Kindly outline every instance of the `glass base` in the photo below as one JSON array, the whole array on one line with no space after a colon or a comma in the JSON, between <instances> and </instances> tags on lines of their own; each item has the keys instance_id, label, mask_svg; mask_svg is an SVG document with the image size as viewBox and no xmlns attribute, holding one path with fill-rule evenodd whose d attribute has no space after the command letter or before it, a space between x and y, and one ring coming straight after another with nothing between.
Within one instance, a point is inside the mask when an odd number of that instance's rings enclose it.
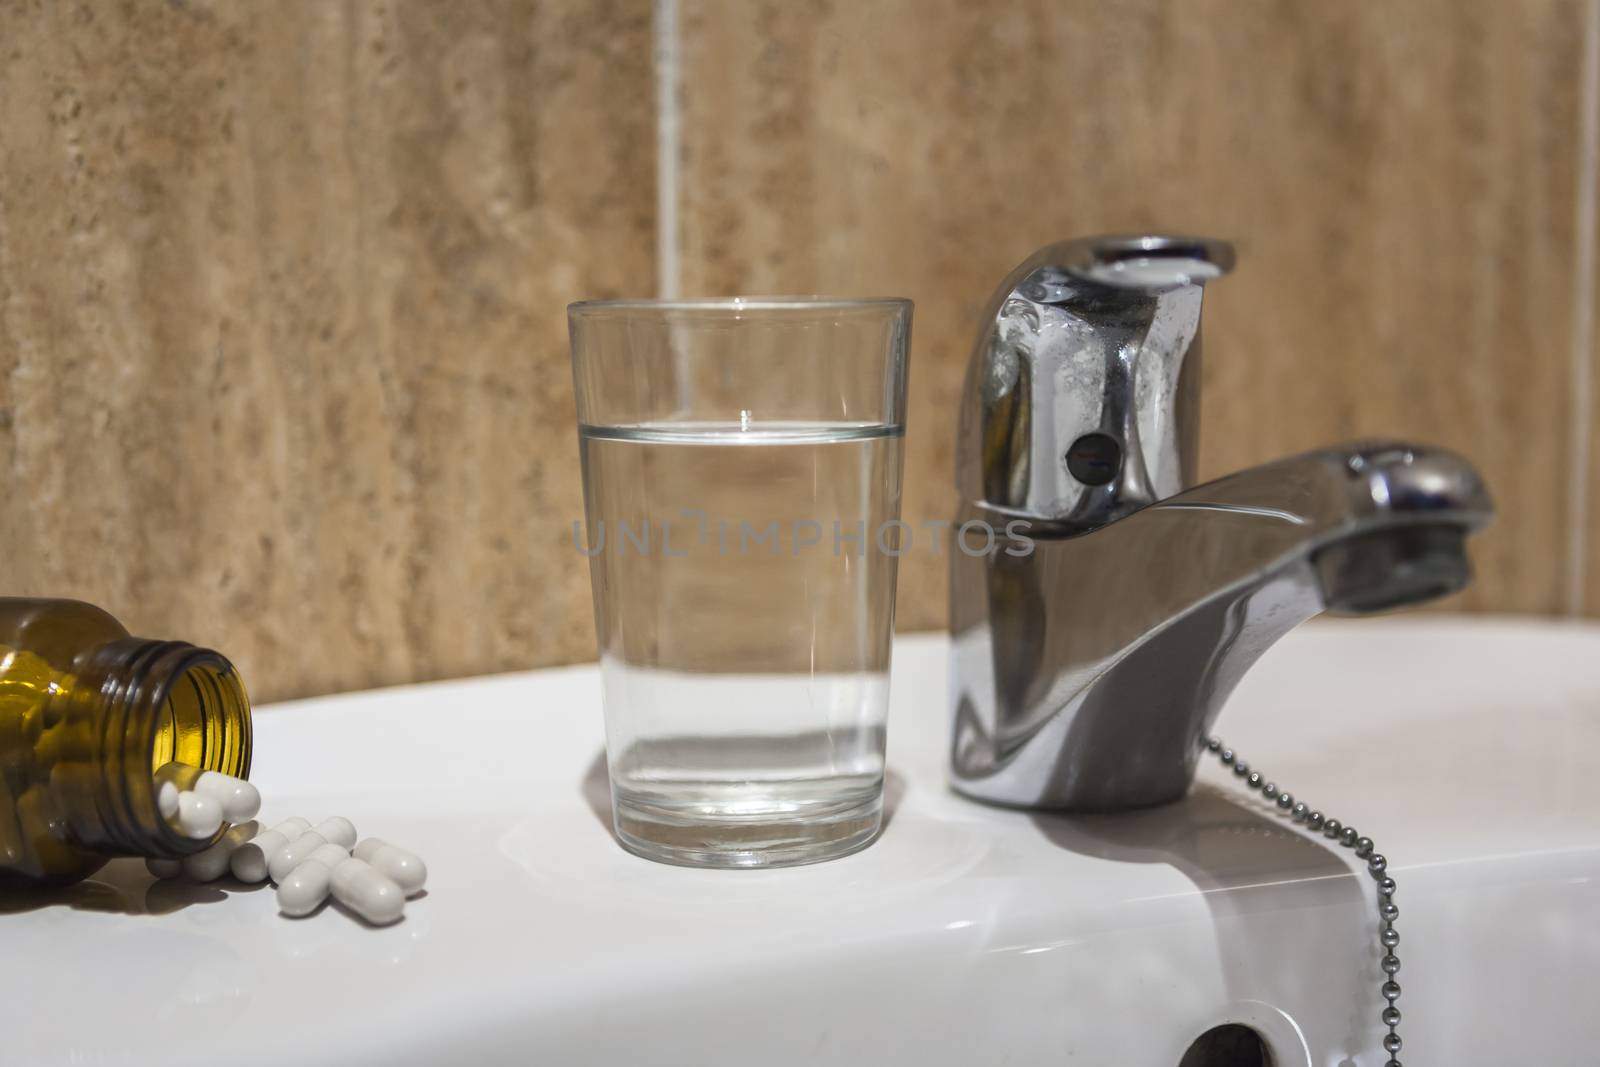
<instances>
[{"instance_id":1,"label":"glass base","mask_svg":"<svg viewBox=\"0 0 1600 1067\"><path fill-rule=\"evenodd\" d=\"M865 797L857 795L820 811L813 808L800 817L793 810L764 812L720 812L704 807L681 807L614 794L614 827L617 838L627 850L645 858L674 865L710 868L765 868L801 865L833 859L861 850L876 840L882 826L882 795L880 786Z\"/></svg>"}]
</instances>

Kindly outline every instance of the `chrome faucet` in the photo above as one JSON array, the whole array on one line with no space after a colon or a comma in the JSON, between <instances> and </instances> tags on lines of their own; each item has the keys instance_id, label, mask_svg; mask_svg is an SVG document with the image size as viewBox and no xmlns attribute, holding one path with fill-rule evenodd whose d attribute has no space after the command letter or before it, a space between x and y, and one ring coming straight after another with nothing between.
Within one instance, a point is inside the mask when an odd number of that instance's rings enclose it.
<instances>
[{"instance_id":1,"label":"chrome faucet","mask_svg":"<svg viewBox=\"0 0 1600 1067\"><path fill-rule=\"evenodd\" d=\"M1038 251L1006 279L989 307L967 373L958 450L961 541L950 555L953 655L951 770L955 789L980 800L1027 807L1108 811L1173 801L1188 791L1206 733L1241 676L1278 637L1322 610L1360 615L1417 603L1461 589L1471 579L1464 537L1489 520L1493 509L1475 468L1453 452L1392 442L1351 444L1283 459L1191 488L1195 479L1202 287L1232 268L1232 248L1221 241L1168 237L1112 237L1066 241Z\"/></svg>"}]
</instances>

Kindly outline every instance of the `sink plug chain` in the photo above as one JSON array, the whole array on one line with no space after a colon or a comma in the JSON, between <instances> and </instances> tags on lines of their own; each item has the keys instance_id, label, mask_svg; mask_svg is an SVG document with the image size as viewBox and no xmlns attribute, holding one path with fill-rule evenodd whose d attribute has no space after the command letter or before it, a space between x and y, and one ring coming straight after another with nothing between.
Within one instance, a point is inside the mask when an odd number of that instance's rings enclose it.
<instances>
[{"instance_id":1,"label":"sink plug chain","mask_svg":"<svg viewBox=\"0 0 1600 1067\"><path fill-rule=\"evenodd\" d=\"M1251 788L1258 791L1295 821L1353 851L1355 856L1366 861L1367 869L1377 884L1377 904L1380 921L1379 938L1384 952L1379 965L1387 977L1380 991L1387 1004L1380 1017L1389 1031L1381 1043L1391 1057L1383 1067L1402 1067L1395 1057L1403 1045L1397 1030L1402 1016L1395 1004L1402 990L1394 978L1401 965L1395 950L1400 938L1393 924L1399 910L1392 900L1397 884L1388 873L1386 857L1376 853L1371 839L1295 799L1291 793L1281 790L1275 782L1267 781L1261 773L1253 770L1216 736L1206 740L1206 748Z\"/></svg>"}]
</instances>

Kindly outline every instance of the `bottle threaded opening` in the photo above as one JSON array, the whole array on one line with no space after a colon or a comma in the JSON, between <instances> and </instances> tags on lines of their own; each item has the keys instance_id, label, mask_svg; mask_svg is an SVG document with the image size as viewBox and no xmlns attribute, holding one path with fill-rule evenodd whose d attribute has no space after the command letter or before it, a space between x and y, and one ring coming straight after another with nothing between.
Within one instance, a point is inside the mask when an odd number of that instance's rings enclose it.
<instances>
[{"instance_id":1,"label":"bottle threaded opening","mask_svg":"<svg viewBox=\"0 0 1600 1067\"><path fill-rule=\"evenodd\" d=\"M184 773L192 779L208 769L239 777L248 776L252 741L249 698L236 669L217 652L181 642L161 642L132 638L103 645L92 657L83 694L96 705L93 752L80 754L87 760L58 770L98 771L81 775L89 804L75 806L80 815L72 823L79 842L108 853L177 858L198 851L211 842L183 837L158 811L155 770L175 761L193 769Z\"/></svg>"}]
</instances>

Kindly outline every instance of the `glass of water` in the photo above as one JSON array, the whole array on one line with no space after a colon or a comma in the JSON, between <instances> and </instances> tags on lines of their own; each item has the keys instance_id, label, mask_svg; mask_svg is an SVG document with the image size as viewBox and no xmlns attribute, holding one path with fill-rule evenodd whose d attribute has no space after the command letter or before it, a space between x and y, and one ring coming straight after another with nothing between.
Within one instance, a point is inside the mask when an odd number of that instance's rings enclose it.
<instances>
[{"instance_id":1,"label":"glass of water","mask_svg":"<svg viewBox=\"0 0 1600 1067\"><path fill-rule=\"evenodd\" d=\"M577 303L569 309L587 524L573 529L573 548L589 558L596 618L615 831L623 846L650 859L695 866L756 867L805 863L841 856L870 844L880 828L896 562L910 536L899 517L910 301L753 298L706 301L610 301Z\"/></svg>"}]
</instances>

